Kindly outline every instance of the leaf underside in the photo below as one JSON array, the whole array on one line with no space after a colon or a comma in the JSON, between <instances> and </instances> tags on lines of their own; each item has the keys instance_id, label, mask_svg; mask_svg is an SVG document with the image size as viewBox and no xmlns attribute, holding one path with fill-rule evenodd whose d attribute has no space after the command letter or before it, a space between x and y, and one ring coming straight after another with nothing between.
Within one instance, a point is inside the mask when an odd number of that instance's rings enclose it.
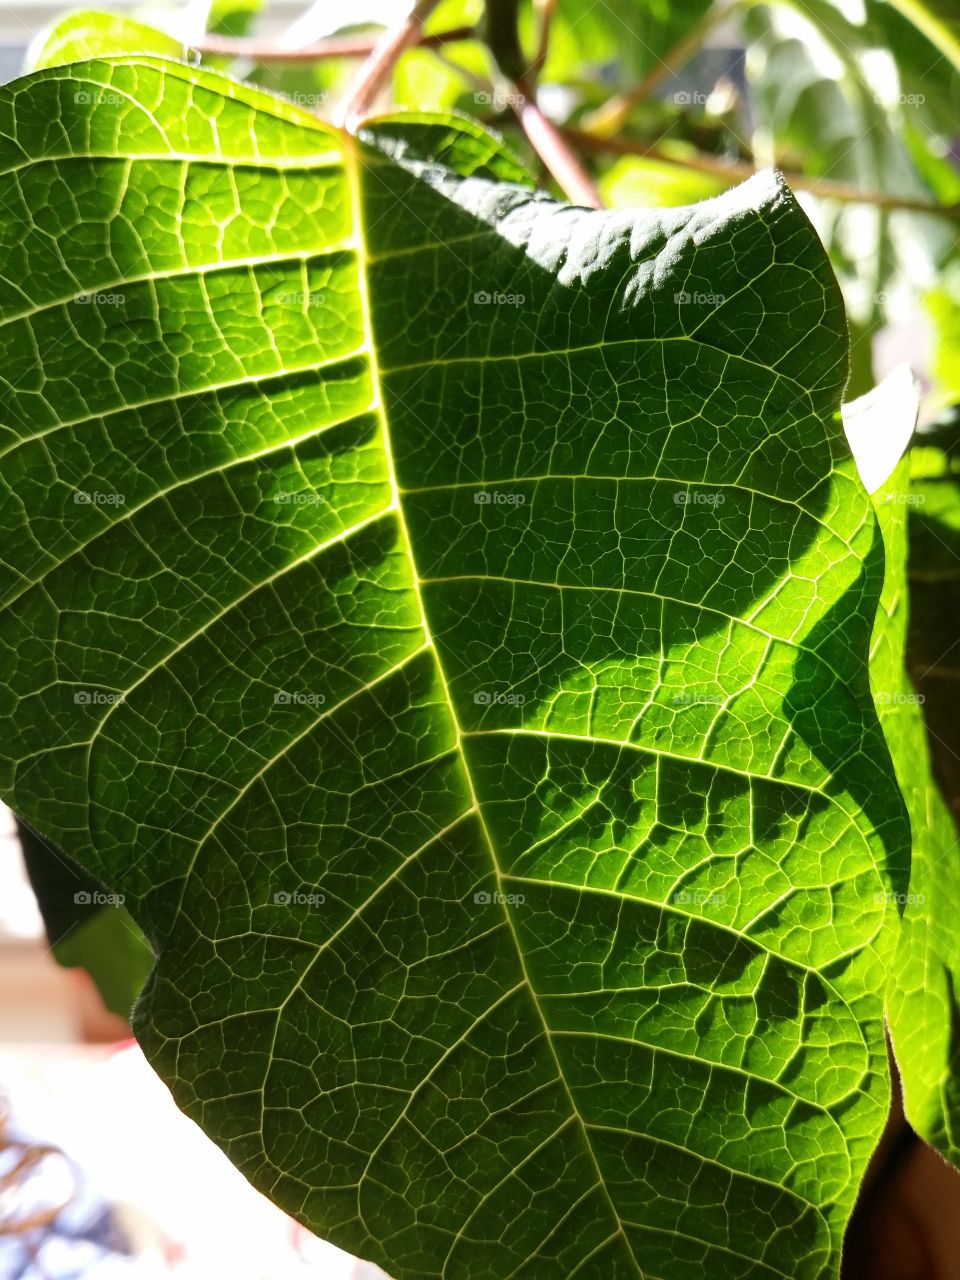
<instances>
[{"instance_id":1,"label":"leaf underside","mask_svg":"<svg viewBox=\"0 0 960 1280\"><path fill-rule=\"evenodd\" d=\"M955 465L939 448L917 448L877 497L878 514L886 548L888 570L870 665L883 689L880 715L910 816L913 838L909 889L902 901L903 920L887 1003L887 1017L903 1085L904 1110L912 1128L956 1165L960 1167L960 1137L956 1118L960 1110L960 944L956 928L960 902L960 845L955 820L940 788L956 801L956 670L957 530L960 525L960 492ZM905 651L917 685L913 686L904 669ZM939 779L932 768L931 746L941 766Z\"/></svg>"},{"instance_id":2,"label":"leaf underside","mask_svg":"<svg viewBox=\"0 0 960 1280\"><path fill-rule=\"evenodd\" d=\"M841 301L820 244L789 192L771 175L696 207L629 214L570 209L533 192L512 160L478 126L423 117L374 123L358 143L272 98L169 62L118 59L38 72L0 95L0 512L1 792L29 820L124 899L158 957L135 1017L140 1042L183 1106L261 1189L319 1233L407 1280L825 1277L836 1273L841 1233L888 1103L880 1002L906 857L907 827L867 683L867 651L883 570L878 530L837 421L847 357Z\"/></svg>"}]
</instances>

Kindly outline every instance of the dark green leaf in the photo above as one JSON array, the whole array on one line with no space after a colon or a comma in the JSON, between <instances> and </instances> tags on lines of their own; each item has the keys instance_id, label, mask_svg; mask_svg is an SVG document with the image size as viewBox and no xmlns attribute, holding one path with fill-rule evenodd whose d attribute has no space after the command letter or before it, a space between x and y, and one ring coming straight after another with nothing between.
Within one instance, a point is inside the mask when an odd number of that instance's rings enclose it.
<instances>
[{"instance_id":1,"label":"dark green leaf","mask_svg":"<svg viewBox=\"0 0 960 1280\"><path fill-rule=\"evenodd\" d=\"M625 214L572 209L535 193L496 140L469 123L415 116L376 124L357 142L283 103L221 78L159 61L119 60L38 73L0 94L0 310L2 546L0 791L125 902L159 958L136 1013L137 1035L178 1099L257 1185L316 1230L405 1280L470 1276L470 1280L817 1279L835 1274L842 1232L889 1103L881 1003L906 873L908 830L868 686L868 645L883 572L879 531L838 422L847 348L840 296L819 241L789 192L770 174L696 207Z\"/></svg>"}]
</instances>

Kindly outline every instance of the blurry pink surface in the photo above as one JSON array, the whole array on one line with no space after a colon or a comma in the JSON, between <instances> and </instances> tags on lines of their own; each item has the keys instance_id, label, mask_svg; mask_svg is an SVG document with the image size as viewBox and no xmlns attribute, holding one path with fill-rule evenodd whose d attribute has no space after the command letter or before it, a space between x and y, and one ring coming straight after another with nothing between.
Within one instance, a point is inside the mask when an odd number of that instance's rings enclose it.
<instances>
[{"instance_id":1,"label":"blurry pink surface","mask_svg":"<svg viewBox=\"0 0 960 1280\"><path fill-rule=\"evenodd\" d=\"M135 1042L100 1048L65 1046L3 1046L0 1050L0 1088L6 1104L8 1134L61 1148L82 1183L82 1198L63 1215L64 1234L53 1235L43 1244L43 1262L50 1277L82 1276L91 1280L173 1276L180 1280L207 1280L220 1275L236 1280L385 1280L379 1269L353 1259L305 1231L252 1188L213 1143L175 1107L168 1091L145 1061ZM110 1254L70 1235L70 1226L103 1201L133 1254ZM45 1161L31 1187L30 1207L57 1203L69 1178L62 1160ZM11 1242L0 1262L0 1275L20 1274L32 1280L40 1271L12 1271Z\"/></svg>"}]
</instances>

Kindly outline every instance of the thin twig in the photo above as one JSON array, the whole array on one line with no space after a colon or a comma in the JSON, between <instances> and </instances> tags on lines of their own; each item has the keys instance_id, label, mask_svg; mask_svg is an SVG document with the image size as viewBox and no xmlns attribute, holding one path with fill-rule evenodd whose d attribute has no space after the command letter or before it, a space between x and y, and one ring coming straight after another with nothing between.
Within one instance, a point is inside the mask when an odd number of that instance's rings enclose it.
<instances>
[{"instance_id":1,"label":"thin twig","mask_svg":"<svg viewBox=\"0 0 960 1280\"><path fill-rule=\"evenodd\" d=\"M568 142L590 153L607 152L623 155L647 156L672 164L710 174L735 182L747 180L758 171L750 164L734 160L728 160L701 152L681 156L656 144L634 143L612 138L602 138L580 129L565 128L560 132ZM945 205L918 197L905 197L886 192L862 189L850 184L783 171L783 177L791 187L823 197L850 203L859 203L892 210L906 210L957 218L960 214L960 204Z\"/></svg>"},{"instance_id":2,"label":"thin twig","mask_svg":"<svg viewBox=\"0 0 960 1280\"><path fill-rule=\"evenodd\" d=\"M603 208L602 201L594 183L558 128L543 114L536 101L536 77L527 70L528 60L523 50L518 28L518 0L486 0L484 30L487 44L497 69L509 86L508 102L528 140L547 170L572 203L592 208ZM544 25L541 30L541 46L545 53L549 32L549 18L552 8L548 0L543 0Z\"/></svg>"},{"instance_id":3,"label":"thin twig","mask_svg":"<svg viewBox=\"0 0 960 1280\"><path fill-rule=\"evenodd\" d=\"M524 132L533 148L557 183L573 204L599 209L603 207L603 202L593 181L568 143L563 132L546 117L538 106L534 95L526 81L522 80L513 86L510 102Z\"/></svg>"},{"instance_id":4,"label":"thin twig","mask_svg":"<svg viewBox=\"0 0 960 1280\"><path fill-rule=\"evenodd\" d=\"M264 62L312 62L334 58L362 58L370 55L381 38L380 34L325 38L317 42L297 48L289 47L275 42L246 38L234 38L209 34L190 46L202 55L247 58ZM475 38L475 28L467 25L429 35L422 35L416 44L423 48L438 48L448 43Z\"/></svg>"},{"instance_id":5,"label":"thin twig","mask_svg":"<svg viewBox=\"0 0 960 1280\"><path fill-rule=\"evenodd\" d=\"M621 130L634 106L650 97L660 85L688 61L700 48L709 35L735 8L739 0L717 0L702 17L647 73L633 88L610 99L604 104L584 117L583 126L589 132L601 137L610 137Z\"/></svg>"},{"instance_id":6,"label":"thin twig","mask_svg":"<svg viewBox=\"0 0 960 1280\"><path fill-rule=\"evenodd\" d=\"M440 0L418 0L411 12L402 24L382 35L360 68L356 78L340 110L340 121L349 131L354 131L363 118L369 114L379 93L389 78L398 59L406 50L422 41L424 25Z\"/></svg>"}]
</instances>

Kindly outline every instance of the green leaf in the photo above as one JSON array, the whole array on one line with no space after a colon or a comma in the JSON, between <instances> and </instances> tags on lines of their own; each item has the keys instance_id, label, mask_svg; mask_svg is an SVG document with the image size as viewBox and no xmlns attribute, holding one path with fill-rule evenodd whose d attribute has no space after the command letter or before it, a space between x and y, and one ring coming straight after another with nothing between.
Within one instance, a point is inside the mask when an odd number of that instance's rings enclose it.
<instances>
[{"instance_id":1,"label":"green leaf","mask_svg":"<svg viewBox=\"0 0 960 1280\"><path fill-rule=\"evenodd\" d=\"M21 820L17 825L25 866L41 912L51 954L63 967L85 967L107 1008L127 1020L153 965L153 956L143 936L115 895L105 892L101 884Z\"/></svg>"},{"instance_id":2,"label":"green leaf","mask_svg":"<svg viewBox=\"0 0 960 1280\"><path fill-rule=\"evenodd\" d=\"M444 46L440 58L434 50L414 48L406 52L398 64L394 76L393 99L398 107L420 110L428 107L432 110L453 110L462 106L471 111L483 112L496 105L488 88L489 58L481 44L476 40L453 42Z\"/></svg>"},{"instance_id":3,"label":"green leaf","mask_svg":"<svg viewBox=\"0 0 960 1280\"><path fill-rule=\"evenodd\" d=\"M731 185L715 176L657 159L630 156L621 158L601 177L600 190L606 204L616 208L645 208L672 207L691 203L720 194Z\"/></svg>"},{"instance_id":4,"label":"green leaf","mask_svg":"<svg viewBox=\"0 0 960 1280\"><path fill-rule=\"evenodd\" d=\"M889 1103L881 1002L897 924L888 896L905 888L908 829L868 687L867 650L883 572L878 528L838 422L846 359L843 307L820 243L789 192L770 174L695 208L623 213L571 209L536 193L495 139L467 122L414 116L371 124L358 143L286 104L214 75L134 58L38 73L0 93L0 274L2 553L0 793L125 901L158 958L134 1017L138 1037L178 1100L258 1186L315 1230L406 1280L459 1276L558 1280L801 1278L835 1275L843 1229Z\"/></svg>"},{"instance_id":5,"label":"green leaf","mask_svg":"<svg viewBox=\"0 0 960 1280\"><path fill-rule=\"evenodd\" d=\"M587 0L568 0L557 8L544 73L549 80L572 80L584 77L587 68L599 68L605 80L629 84L660 64L662 58L710 8L710 0L688 0L681 6L666 0L611 0L607 3L594 4ZM527 29L525 47L536 48L535 32Z\"/></svg>"},{"instance_id":6,"label":"green leaf","mask_svg":"<svg viewBox=\"0 0 960 1280\"><path fill-rule=\"evenodd\" d=\"M933 771L926 729L937 743L937 714L954 727L960 707L952 690L953 672L937 690L936 665L954 649L956 631L949 628L947 602L957 595L957 538L942 514L951 511L956 526L960 512L955 474L942 451L927 448L912 456L903 453L916 424L920 391L903 366L871 394L844 409L845 428L862 477L873 497L885 547L885 581L871 649L871 685L910 817L913 837L909 890L893 897L904 917L887 1002L888 1023L902 1081L905 1113L913 1129L955 1163L960 1163L956 1118L960 1112L960 1047L956 1033L960 1015L956 984L960 975L960 941L955 927L960 906L960 865L958 833ZM918 692L907 673L908 648L923 672L920 689L931 688L941 708L928 727L924 722L925 692ZM915 570L907 593L908 533Z\"/></svg>"},{"instance_id":7,"label":"green leaf","mask_svg":"<svg viewBox=\"0 0 960 1280\"><path fill-rule=\"evenodd\" d=\"M910 610L906 663L913 682L925 699L923 706L935 775L954 816L960 816L960 686L957 680L956 641L960 619L960 472L957 456L958 414L955 408L919 432L911 452L911 504L909 510L909 553L908 566Z\"/></svg>"},{"instance_id":8,"label":"green leaf","mask_svg":"<svg viewBox=\"0 0 960 1280\"><path fill-rule=\"evenodd\" d=\"M109 902L99 908L52 948L52 953L59 964L69 968L81 967L87 971L98 991L105 1007L119 1017L129 1019L135 1002L142 990L152 968L153 956L145 939L122 906Z\"/></svg>"},{"instance_id":9,"label":"green leaf","mask_svg":"<svg viewBox=\"0 0 960 1280\"><path fill-rule=\"evenodd\" d=\"M241 37L249 34L256 21L263 6L262 0L210 0L206 15L205 27L207 31L218 35Z\"/></svg>"},{"instance_id":10,"label":"green leaf","mask_svg":"<svg viewBox=\"0 0 960 1280\"><path fill-rule=\"evenodd\" d=\"M88 57L145 53L176 59L182 59L186 52L183 43L166 33L124 16L92 10L80 10L60 19L40 33L33 41L25 59L25 70L38 70L81 60Z\"/></svg>"},{"instance_id":11,"label":"green leaf","mask_svg":"<svg viewBox=\"0 0 960 1280\"><path fill-rule=\"evenodd\" d=\"M936 287L925 296L924 301L928 318L932 326L932 345L930 374L933 385L932 401L935 408L944 410L960 401L960 258L952 263L939 279Z\"/></svg>"},{"instance_id":12,"label":"green leaf","mask_svg":"<svg viewBox=\"0 0 960 1280\"><path fill-rule=\"evenodd\" d=\"M960 487L955 466L941 449L921 448L902 464L893 482L877 497L888 557L888 579L897 585L885 587L884 613L891 616L882 640L889 652L884 662L887 672L877 687L881 717L911 818L913 850L909 892L904 896L902 933L888 1003L888 1021L903 1081L905 1111L913 1128L959 1166L960 1062L958 981L960 977L960 941L956 926L960 904L960 842L954 819L941 791L943 785L957 810L957 725L960 714L955 660L960 579ZM909 619L904 591L909 542ZM903 671L905 650L914 681Z\"/></svg>"},{"instance_id":13,"label":"green leaf","mask_svg":"<svg viewBox=\"0 0 960 1280\"><path fill-rule=\"evenodd\" d=\"M934 200L940 188L947 194L956 177L949 155L952 133L946 133L945 116L952 131L958 104L958 78L926 40L884 4L868 4L863 22L843 15L830 0L804 0L804 4L751 7L745 25L749 40L747 66L754 120L755 155L807 174L894 196ZM842 286L847 307L857 324L871 329L885 318L897 321L896 295L930 286L941 263L955 250L955 228L947 217L805 196Z\"/></svg>"}]
</instances>

